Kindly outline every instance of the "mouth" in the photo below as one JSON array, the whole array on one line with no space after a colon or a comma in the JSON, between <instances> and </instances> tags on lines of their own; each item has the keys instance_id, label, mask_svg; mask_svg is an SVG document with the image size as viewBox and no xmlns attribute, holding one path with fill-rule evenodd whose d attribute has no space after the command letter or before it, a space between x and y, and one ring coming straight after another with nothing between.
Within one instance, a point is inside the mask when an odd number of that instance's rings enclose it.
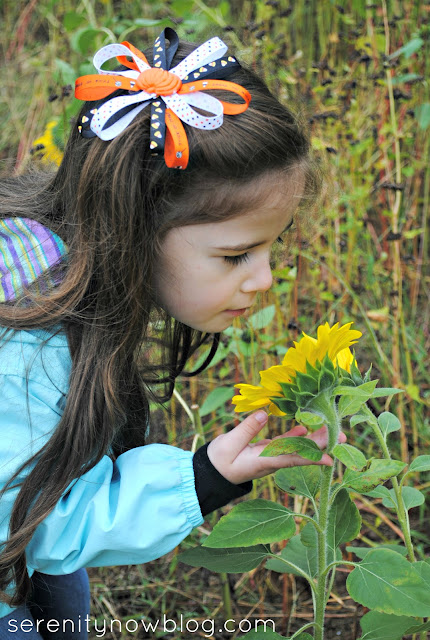
<instances>
[{"instance_id":1,"label":"mouth","mask_svg":"<svg viewBox=\"0 0 430 640\"><path fill-rule=\"evenodd\" d=\"M245 314L249 309L249 307L245 307L247 308L237 309L232 309L226 310L226 314L227 313L233 316L239 316Z\"/></svg>"}]
</instances>

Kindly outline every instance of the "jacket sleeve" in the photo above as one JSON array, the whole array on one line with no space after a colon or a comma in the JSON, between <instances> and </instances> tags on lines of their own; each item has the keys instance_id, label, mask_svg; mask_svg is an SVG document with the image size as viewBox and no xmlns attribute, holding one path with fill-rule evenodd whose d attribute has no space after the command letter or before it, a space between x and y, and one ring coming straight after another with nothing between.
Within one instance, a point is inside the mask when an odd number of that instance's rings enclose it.
<instances>
[{"instance_id":1,"label":"jacket sleeve","mask_svg":"<svg viewBox=\"0 0 430 640\"><path fill-rule=\"evenodd\" d=\"M206 514L249 491L253 484L235 485L226 480L213 466L207 457L205 444L195 454L166 444L151 444L133 449L119 456L114 462L106 455L93 468L70 485L53 510L37 528L27 548L27 561L29 569L56 575L71 573L81 567L144 563L162 556L172 550L197 526L203 523L202 511ZM34 381L29 380L27 405L25 380L13 375L0 375L1 400L7 410L1 413L0 478L3 484L22 463L43 446L55 429L61 414L57 404L52 402L52 390ZM0 503L0 540L6 540L7 524L18 490L7 491Z\"/></svg>"},{"instance_id":2,"label":"jacket sleeve","mask_svg":"<svg viewBox=\"0 0 430 640\"><path fill-rule=\"evenodd\" d=\"M195 489L192 461L192 453L165 444L151 444L133 449L119 456L114 463L107 455L94 467L71 484L54 509L38 527L27 549L27 560L30 568L50 574L68 574L81 567L144 563L162 556L177 546L194 528L203 522Z\"/></svg>"}]
</instances>

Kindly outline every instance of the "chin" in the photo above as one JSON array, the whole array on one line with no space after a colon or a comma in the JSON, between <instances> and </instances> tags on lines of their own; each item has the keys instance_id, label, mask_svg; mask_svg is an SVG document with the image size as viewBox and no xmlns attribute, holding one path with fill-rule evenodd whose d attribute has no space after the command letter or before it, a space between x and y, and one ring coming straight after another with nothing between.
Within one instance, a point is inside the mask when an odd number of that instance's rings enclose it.
<instances>
[{"instance_id":1,"label":"chin","mask_svg":"<svg viewBox=\"0 0 430 640\"><path fill-rule=\"evenodd\" d=\"M186 324L193 329L200 331L204 333L219 333L223 331L233 324L233 319L225 319L221 320L215 320L211 322L204 323L198 324L200 323L186 322Z\"/></svg>"}]
</instances>

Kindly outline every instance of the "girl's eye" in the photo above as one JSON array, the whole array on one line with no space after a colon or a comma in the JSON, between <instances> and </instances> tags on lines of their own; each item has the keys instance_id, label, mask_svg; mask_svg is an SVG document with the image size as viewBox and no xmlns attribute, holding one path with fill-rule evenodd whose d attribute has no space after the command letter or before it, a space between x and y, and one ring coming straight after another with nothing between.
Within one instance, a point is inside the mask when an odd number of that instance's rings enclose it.
<instances>
[{"instance_id":1,"label":"girl's eye","mask_svg":"<svg viewBox=\"0 0 430 640\"><path fill-rule=\"evenodd\" d=\"M247 251L246 253L235 256L224 256L224 260L231 264L236 265L241 264L239 263L245 262L249 260L249 254Z\"/></svg>"},{"instance_id":2,"label":"girl's eye","mask_svg":"<svg viewBox=\"0 0 430 640\"><path fill-rule=\"evenodd\" d=\"M224 260L231 264L236 265L240 264L249 260L249 254L250 253L246 252L245 253L235 256L224 256ZM284 242L281 236L277 238L276 243L282 244L283 246Z\"/></svg>"}]
</instances>

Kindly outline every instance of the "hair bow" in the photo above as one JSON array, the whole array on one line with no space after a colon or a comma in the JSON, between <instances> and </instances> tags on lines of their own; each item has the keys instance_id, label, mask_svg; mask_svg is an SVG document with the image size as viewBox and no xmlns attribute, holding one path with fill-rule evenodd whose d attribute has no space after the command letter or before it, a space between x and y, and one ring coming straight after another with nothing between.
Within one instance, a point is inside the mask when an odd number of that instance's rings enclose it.
<instances>
[{"instance_id":1,"label":"hair bow","mask_svg":"<svg viewBox=\"0 0 430 640\"><path fill-rule=\"evenodd\" d=\"M164 152L165 163L169 168L186 169L189 157L188 141L182 122L199 129L214 129L221 126L224 113L231 115L241 113L247 109L251 99L250 93L239 84L222 80L241 66L233 56L224 57L227 51L225 43L217 37L212 38L197 48L171 70L170 66L179 44L179 39L174 29L166 28L154 41L154 66L150 67L145 55L127 41L105 46L94 55L93 63L99 74L80 76L75 82L75 97L81 100L94 101L104 99L119 89L126 90L127 94L112 98L83 116L77 126L83 137L97 136L103 140L111 140L121 133L142 109L151 104L150 133L150 147L153 156ZM243 98L244 103L236 104L222 101L204 92L209 89L231 91ZM105 71L100 68L106 61L115 57L128 69L124 71ZM203 115L193 107L213 115ZM166 37L171 45L166 50ZM132 57L131 63L126 57Z\"/></svg>"}]
</instances>

